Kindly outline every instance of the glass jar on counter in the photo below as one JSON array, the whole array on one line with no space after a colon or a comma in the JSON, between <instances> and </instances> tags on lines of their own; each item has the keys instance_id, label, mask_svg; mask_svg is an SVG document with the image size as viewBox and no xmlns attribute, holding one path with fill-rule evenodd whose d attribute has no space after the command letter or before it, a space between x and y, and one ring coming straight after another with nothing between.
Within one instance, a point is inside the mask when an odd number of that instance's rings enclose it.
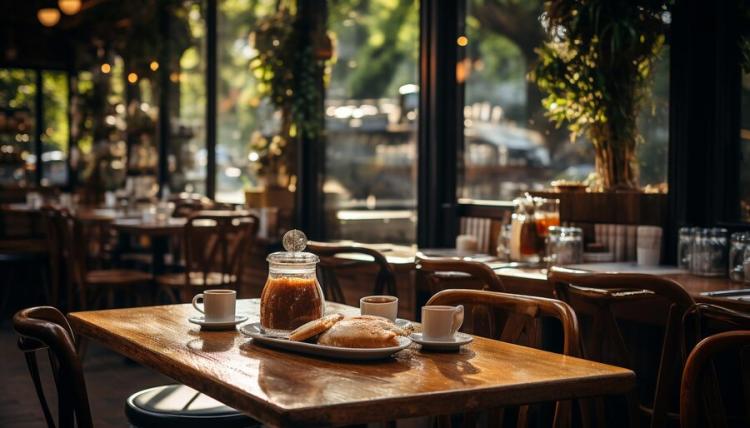
<instances>
[{"instance_id":1,"label":"glass jar on counter","mask_svg":"<svg viewBox=\"0 0 750 428\"><path fill-rule=\"evenodd\" d=\"M729 271L728 271L730 280L740 282L744 281L746 279L744 262L746 249L750 243L750 234L746 232L738 232L731 235L729 251Z\"/></svg>"},{"instance_id":2,"label":"glass jar on counter","mask_svg":"<svg viewBox=\"0 0 750 428\"><path fill-rule=\"evenodd\" d=\"M691 257L695 228L683 227L679 229L678 238L677 259L679 268L687 270L691 270Z\"/></svg>"},{"instance_id":3,"label":"glass jar on counter","mask_svg":"<svg viewBox=\"0 0 750 428\"><path fill-rule=\"evenodd\" d=\"M707 234L707 238L704 242L703 258L704 256L702 276L720 277L726 275L726 267L728 263L728 254L727 229L721 228L713 228L708 230Z\"/></svg>"},{"instance_id":4,"label":"glass jar on counter","mask_svg":"<svg viewBox=\"0 0 750 428\"><path fill-rule=\"evenodd\" d=\"M265 333L275 335L286 336L293 330L309 321L321 318L325 311L325 299L320 285L317 280L316 269L319 259L316 255L304 251L307 241L305 234L298 230L291 230L284 235L283 240L285 251L270 254L267 258L269 265L269 274L261 295L260 312L260 323Z\"/></svg>"},{"instance_id":5,"label":"glass jar on counter","mask_svg":"<svg viewBox=\"0 0 750 428\"><path fill-rule=\"evenodd\" d=\"M550 226L546 246L546 257L549 266L577 264L582 262L583 254L583 234L582 229L575 227L566 227Z\"/></svg>"}]
</instances>

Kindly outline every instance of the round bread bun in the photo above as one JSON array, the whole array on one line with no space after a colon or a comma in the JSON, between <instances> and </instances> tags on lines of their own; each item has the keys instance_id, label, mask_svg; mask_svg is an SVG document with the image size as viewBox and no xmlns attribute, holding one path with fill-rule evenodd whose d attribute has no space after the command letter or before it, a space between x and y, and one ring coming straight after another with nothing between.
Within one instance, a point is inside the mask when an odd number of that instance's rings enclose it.
<instances>
[{"instance_id":1,"label":"round bread bun","mask_svg":"<svg viewBox=\"0 0 750 428\"><path fill-rule=\"evenodd\" d=\"M337 322L344 318L343 314L335 313L324 316L321 318L307 322L293 331L289 336L289 340L294 341L304 341L313 337L329 329Z\"/></svg>"}]
</instances>

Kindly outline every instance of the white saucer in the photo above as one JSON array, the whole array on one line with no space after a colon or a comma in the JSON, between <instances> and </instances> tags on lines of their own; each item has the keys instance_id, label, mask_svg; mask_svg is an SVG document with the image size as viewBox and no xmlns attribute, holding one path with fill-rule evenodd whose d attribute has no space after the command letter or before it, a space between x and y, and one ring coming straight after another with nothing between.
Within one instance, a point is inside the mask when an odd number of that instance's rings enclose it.
<instances>
[{"instance_id":1,"label":"white saucer","mask_svg":"<svg viewBox=\"0 0 750 428\"><path fill-rule=\"evenodd\" d=\"M422 333L413 333L409 336L414 342L419 344L422 348L426 350L449 351L458 351L462 345L465 345L473 341L473 336L463 333L457 332L452 339L439 340L425 339L423 338Z\"/></svg>"},{"instance_id":2,"label":"white saucer","mask_svg":"<svg viewBox=\"0 0 750 428\"><path fill-rule=\"evenodd\" d=\"M412 329L413 327L412 322L408 320L399 318L395 318L397 319L394 321L397 326L403 329Z\"/></svg>"},{"instance_id":3,"label":"white saucer","mask_svg":"<svg viewBox=\"0 0 750 428\"><path fill-rule=\"evenodd\" d=\"M204 316L195 316L188 319L191 323L195 324L200 325L202 329L207 330L222 330L231 329L238 324L242 323L248 320L248 317L243 315L236 315L234 321L210 322L206 321Z\"/></svg>"}]
</instances>

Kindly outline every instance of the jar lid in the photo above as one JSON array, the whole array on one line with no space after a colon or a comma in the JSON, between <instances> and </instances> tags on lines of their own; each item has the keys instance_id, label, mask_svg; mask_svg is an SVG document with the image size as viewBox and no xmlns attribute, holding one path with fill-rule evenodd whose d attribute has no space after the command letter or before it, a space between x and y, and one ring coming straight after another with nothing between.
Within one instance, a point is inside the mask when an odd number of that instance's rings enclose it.
<instances>
[{"instance_id":1,"label":"jar lid","mask_svg":"<svg viewBox=\"0 0 750 428\"><path fill-rule=\"evenodd\" d=\"M282 243L286 251L274 252L267 257L267 261L270 263L285 265L313 265L319 262L318 256L312 253L302 251L307 247L307 236L301 231L296 229L292 229L283 235Z\"/></svg>"}]
</instances>

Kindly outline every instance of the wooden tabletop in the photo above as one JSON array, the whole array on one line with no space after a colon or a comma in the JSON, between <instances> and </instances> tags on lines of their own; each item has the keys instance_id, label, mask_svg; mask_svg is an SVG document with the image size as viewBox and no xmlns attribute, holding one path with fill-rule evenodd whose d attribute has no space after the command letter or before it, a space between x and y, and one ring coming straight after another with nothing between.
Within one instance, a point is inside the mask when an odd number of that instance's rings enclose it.
<instances>
[{"instance_id":1,"label":"wooden tabletop","mask_svg":"<svg viewBox=\"0 0 750 428\"><path fill-rule=\"evenodd\" d=\"M452 413L502 406L596 395L623 394L635 388L635 375L629 370L478 337L458 353L421 353L415 344L388 360L360 363L320 359L274 350L257 345L236 331L206 332L187 322L187 317L197 314L189 304L73 313L69 315L72 326L78 333L98 341L115 351L209 395L265 423L276 426L308 425L348 425L410 417ZM250 322L258 321L259 299L238 300L238 312L250 316ZM355 308L329 302L328 310L353 314L359 311Z\"/></svg>"}]
</instances>

